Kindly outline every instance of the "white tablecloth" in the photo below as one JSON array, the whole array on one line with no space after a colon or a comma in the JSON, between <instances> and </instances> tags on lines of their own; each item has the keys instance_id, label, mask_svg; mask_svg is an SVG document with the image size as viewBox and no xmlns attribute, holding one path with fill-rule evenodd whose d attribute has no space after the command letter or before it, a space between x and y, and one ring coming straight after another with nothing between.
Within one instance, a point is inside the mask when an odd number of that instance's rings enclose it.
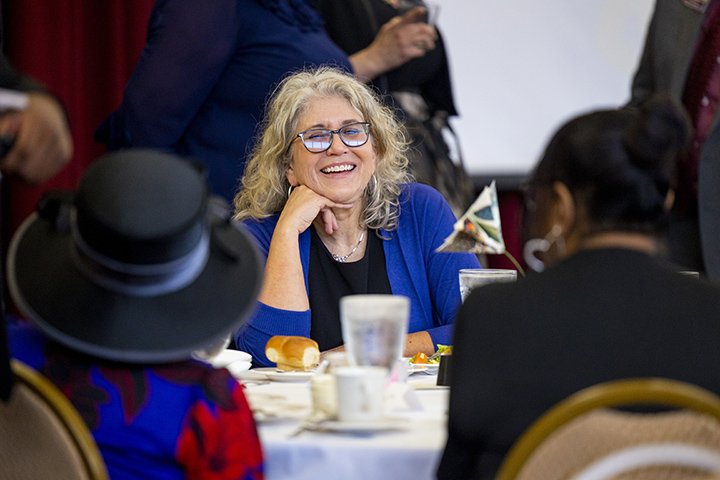
<instances>
[{"instance_id":1,"label":"white tablecloth","mask_svg":"<svg viewBox=\"0 0 720 480\"><path fill-rule=\"evenodd\" d=\"M401 429L368 433L338 433L303 430L298 434L299 427L312 410L309 382L292 383L274 382L259 384L248 384L246 392L252 406L259 408L256 416L261 442L264 450L267 480L317 480L321 479L364 480L388 479L395 480L430 480L435 478L435 471L445 444L448 395L448 388L435 387L436 377L417 373L408 379L418 402L413 409L403 402L391 401L386 417L404 419ZM280 414L276 419L261 414L276 411Z\"/></svg>"}]
</instances>

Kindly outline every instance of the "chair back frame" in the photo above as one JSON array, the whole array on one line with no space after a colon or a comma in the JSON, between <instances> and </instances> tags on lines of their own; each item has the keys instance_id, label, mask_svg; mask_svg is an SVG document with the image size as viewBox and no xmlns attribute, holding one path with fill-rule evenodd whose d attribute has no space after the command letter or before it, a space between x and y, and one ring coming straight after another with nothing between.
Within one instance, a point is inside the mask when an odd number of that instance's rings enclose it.
<instances>
[{"instance_id":1,"label":"chair back frame","mask_svg":"<svg viewBox=\"0 0 720 480\"><path fill-rule=\"evenodd\" d=\"M514 480L537 447L556 430L562 425L581 415L597 408L646 405L660 405L686 409L709 415L720 421L720 397L701 387L684 382L663 378L631 378L600 383L581 390L563 400L548 410L533 423L518 439L505 458L497 475L497 480Z\"/></svg>"},{"instance_id":2,"label":"chair back frame","mask_svg":"<svg viewBox=\"0 0 720 480\"><path fill-rule=\"evenodd\" d=\"M14 388L25 387L53 413L55 417L66 431L81 459L87 478L94 480L105 480L109 478L103 459L95 441L86 425L75 408L61 391L44 376L20 361L13 359L11 363L11 368L15 378L15 384Z\"/></svg>"}]
</instances>

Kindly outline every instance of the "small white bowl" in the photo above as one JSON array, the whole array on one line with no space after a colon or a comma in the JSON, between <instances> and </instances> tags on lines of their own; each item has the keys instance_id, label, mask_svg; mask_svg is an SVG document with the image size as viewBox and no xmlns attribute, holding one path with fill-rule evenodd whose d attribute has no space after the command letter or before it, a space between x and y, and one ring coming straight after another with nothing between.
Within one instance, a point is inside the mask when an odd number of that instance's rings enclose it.
<instances>
[{"instance_id":1,"label":"small white bowl","mask_svg":"<svg viewBox=\"0 0 720 480\"><path fill-rule=\"evenodd\" d=\"M251 367L251 361L240 360L231 363L225 366L234 378L240 378L242 372L248 371Z\"/></svg>"},{"instance_id":2,"label":"small white bowl","mask_svg":"<svg viewBox=\"0 0 720 480\"><path fill-rule=\"evenodd\" d=\"M248 352L229 349L225 349L209 361L216 368L227 367L232 364L240 361L250 364L252 357Z\"/></svg>"}]
</instances>

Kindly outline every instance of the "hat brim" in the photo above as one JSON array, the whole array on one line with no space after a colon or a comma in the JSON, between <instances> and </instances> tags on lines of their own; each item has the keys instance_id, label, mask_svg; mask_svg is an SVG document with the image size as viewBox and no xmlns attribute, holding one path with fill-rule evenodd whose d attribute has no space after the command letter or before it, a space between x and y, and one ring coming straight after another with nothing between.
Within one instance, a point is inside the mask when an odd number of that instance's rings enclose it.
<instances>
[{"instance_id":1,"label":"hat brim","mask_svg":"<svg viewBox=\"0 0 720 480\"><path fill-rule=\"evenodd\" d=\"M247 234L230 225L223 227L232 231L223 233L225 240L234 243L233 251L242 252L238 259L232 258L212 240L208 261L203 271L193 283L177 291L153 297L135 297L108 290L93 283L77 268L72 257L72 239L70 233L58 231L47 221L33 214L23 224L14 238L8 253L8 280L10 291L18 307L41 330L56 341L81 352L110 360L134 363L158 363L176 361L189 358L191 352L215 342L239 328L254 309L262 278L262 268L259 252Z\"/></svg>"}]
</instances>

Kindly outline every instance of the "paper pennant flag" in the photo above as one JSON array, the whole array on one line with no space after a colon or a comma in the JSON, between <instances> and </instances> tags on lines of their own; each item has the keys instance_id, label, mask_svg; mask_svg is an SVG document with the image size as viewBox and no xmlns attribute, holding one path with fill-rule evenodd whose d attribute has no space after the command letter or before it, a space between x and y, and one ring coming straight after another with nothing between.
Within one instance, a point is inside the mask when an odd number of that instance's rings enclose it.
<instances>
[{"instance_id":1,"label":"paper pennant flag","mask_svg":"<svg viewBox=\"0 0 720 480\"><path fill-rule=\"evenodd\" d=\"M480 254L505 254L505 246L502 233L495 180L490 185L485 187L471 206L458 220L454 226L454 230L437 250L439 252L466 252Z\"/></svg>"}]
</instances>

